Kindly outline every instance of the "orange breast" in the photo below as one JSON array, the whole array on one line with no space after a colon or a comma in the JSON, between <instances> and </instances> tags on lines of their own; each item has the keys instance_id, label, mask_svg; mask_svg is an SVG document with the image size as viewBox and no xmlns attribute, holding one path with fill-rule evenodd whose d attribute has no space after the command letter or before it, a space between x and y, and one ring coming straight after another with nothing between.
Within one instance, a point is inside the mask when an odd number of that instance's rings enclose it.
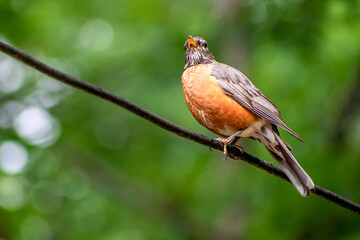
<instances>
[{"instance_id":1,"label":"orange breast","mask_svg":"<svg viewBox=\"0 0 360 240\"><path fill-rule=\"evenodd\" d=\"M201 64L186 69L182 76L183 89L186 102L192 114L197 121L211 131L221 136L228 136L241 129L245 129L258 119L256 115L251 112L229 97L225 95L223 91L216 83L215 78L211 74L211 64Z\"/></svg>"}]
</instances>

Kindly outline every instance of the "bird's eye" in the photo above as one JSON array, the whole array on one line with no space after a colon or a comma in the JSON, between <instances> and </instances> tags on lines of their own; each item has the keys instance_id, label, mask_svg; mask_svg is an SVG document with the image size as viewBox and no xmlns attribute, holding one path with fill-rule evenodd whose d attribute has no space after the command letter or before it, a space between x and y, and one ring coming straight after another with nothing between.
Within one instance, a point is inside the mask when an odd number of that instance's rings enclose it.
<instances>
[{"instance_id":1,"label":"bird's eye","mask_svg":"<svg viewBox=\"0 0 360 240\"><path fill-rule=\"evenodd\" d=\"M206 41L203 40L198 43L199 45L204 47L205 49L207 46L207 45Z\"/></svg>"}]
</instances>

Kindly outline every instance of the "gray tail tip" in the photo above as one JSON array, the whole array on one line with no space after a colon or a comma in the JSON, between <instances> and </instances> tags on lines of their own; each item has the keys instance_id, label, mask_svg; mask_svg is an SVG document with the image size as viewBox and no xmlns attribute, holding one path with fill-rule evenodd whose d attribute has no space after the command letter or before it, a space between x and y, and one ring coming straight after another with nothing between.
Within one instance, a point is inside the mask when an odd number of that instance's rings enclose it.
<instances>
[{"instance_id":1,"label":"gray tail tip","mask_svg":"<svg viewBox=\"0 0 360 240\"><path fill-rule=\"evenodd\" d=\"M311 191L308 189L303 189L303 191L299 192L303 197L306 197L310 195Z\"/></svg>"},{"instance_id":2,"label":"gray tail tip","mask_svg":"<svg viewBox=\"0 0 360 240\"><path fill-rule=\"evenodd\" d=\"M311 179L310 180L310 181L305 184L300 187L296 187L296 188L300 194L304 197L305 197L309 196L313 191L314 193L315 187L315 186Z\"/></svg>"}]
</instances>

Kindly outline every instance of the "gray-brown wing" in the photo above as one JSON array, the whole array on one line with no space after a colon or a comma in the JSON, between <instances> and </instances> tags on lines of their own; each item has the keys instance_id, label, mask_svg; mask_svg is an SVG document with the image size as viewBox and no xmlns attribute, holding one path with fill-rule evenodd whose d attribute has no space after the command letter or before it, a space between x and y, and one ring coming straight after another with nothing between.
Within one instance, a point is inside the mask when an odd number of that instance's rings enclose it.
<instances>
[{"instance_id":1,"label":"gray-brown wing","mask_svg":"<svg viewBox=\"0 0 360 240\"><path fill-rule=\"evenodd\" d=\"M285 123L281 118L281 113L268 97L267 97L243 74L239 71L227 65L221 63L215 62L212 67L212 74L217 80L217 84L224 90L225 94L233 99L244 107L255 113L257 115L282 128L301 141L302 141L301 137L288 127Z\"/></svg>"}]
</instances>

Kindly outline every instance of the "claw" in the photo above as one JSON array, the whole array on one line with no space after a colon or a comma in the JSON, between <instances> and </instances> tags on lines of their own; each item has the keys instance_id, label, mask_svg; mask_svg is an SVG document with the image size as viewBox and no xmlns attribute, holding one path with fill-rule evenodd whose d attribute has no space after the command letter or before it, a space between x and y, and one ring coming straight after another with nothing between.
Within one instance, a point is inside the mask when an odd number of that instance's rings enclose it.
<instances>
[{"instance_id":1,"label":"claw","mask_svg":"<svg viewBox=\"0 0 360 240\"><path fill-rule=\"evenodd\" d=\"M242 147L232 144L234 139L235 141L235 143L238 136L242 131L243 130L240 130L238 131L226 138L225 139L221 138L217 138L218 141L224 145L224 149L223 152L225 156L224 158L224 162L228 157L227 148L227 144L230 142L234 147L235 146L243 153L243 151Z\"/></svg>"},{"instance_id":2,"label":"claw","mask_svg":"<svg viewBox=\"0 0 360 240\"><path fill-rule=\"evenodd\" d=\"M230 145L238 149L241 153L242 155L244 151L243 148L243 147L236 145L234 144L236 143L233 143ZM240 159L240 157L239 156L229 155L228 154L229 157L236 160Z\"/></svg>"},{"instance_id":3,"label":"claw","mask_svg":"<svg viewBox=\"0 0 360 240\"><path fill-rule=\"evenodd\" d=\"M233 144L232 146L236 147L241 153L242 155L244 152L244 151L243 147Z\"/></svg>"}]
</instances>

